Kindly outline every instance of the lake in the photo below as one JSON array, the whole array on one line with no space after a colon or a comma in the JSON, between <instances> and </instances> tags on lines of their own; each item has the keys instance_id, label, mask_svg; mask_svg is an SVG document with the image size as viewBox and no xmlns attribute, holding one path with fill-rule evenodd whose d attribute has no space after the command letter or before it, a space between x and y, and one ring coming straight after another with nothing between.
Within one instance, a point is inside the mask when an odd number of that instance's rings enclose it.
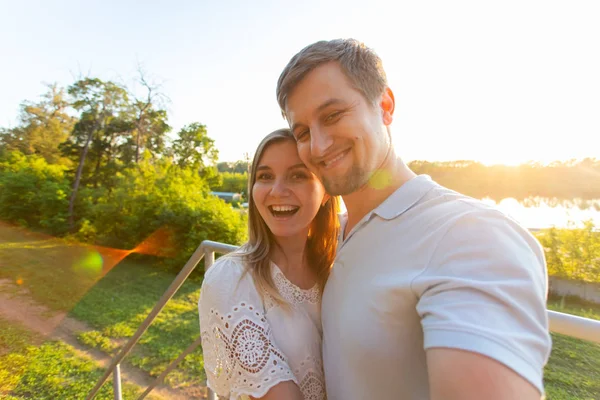
<instances>
[{"instance_id":1,"label":"lake","mask_svg":"<svg viewBox=\"0 0 600 400\"><path fill-rule=\"evenodd\" d=\"M560 228L573 226L577 227L582 226L583 222L591 219L596 227L600 227L600 199L592 200L573 199L569 200L543 198L537 197L533 197L519 201L513 198L506 198L498 202L488 198L481 199L488 204L495 205L501 210L528 228L533 229L541 229L555 226Z\"/></svg>"}]
</instances>

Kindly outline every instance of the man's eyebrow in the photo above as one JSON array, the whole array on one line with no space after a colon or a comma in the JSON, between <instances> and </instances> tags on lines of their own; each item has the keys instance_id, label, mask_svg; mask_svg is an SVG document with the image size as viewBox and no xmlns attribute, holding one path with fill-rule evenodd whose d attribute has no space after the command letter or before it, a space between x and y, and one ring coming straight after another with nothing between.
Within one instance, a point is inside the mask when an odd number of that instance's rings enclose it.
<instances>
[{"instance_id":1,"label":"man's eyebrow","mask_svg":"<svg viewBox=\"0 0 600 400\"><path fill-rule=\"evenodd\" d=\"M316 112L320 112L328 107L332 105L338 104L343 102L341 99L333 98L326 101L318 107L317 106Z\"/></svg>"},{"instance_id":2,"label":"man's eyebrow","mask_svg":"<svg viewBox=\"0 0 600 400\"><path fill-rule=\"evenodd\" d=\"M336 98L331 98L320 105L316 108L315 113L318 113L322 111L328 107L332 105L341 104L339 103L344 103L343 100ZM291 131L294 132L297 128L301 126L305 126L304 124L298 123L293 123L291 127Z\"/></svg>"}]
</instances>

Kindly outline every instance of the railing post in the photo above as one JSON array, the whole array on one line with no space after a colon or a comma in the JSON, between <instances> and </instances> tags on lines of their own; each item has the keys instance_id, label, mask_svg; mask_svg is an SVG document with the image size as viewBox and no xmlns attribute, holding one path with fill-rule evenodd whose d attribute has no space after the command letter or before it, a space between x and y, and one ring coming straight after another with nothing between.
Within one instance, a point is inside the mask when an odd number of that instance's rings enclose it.
<instances>
[{"instance_id":1,"label":"railing post","mask_svg":"<svg viewBox=\"0 0 600 400\"><path fill-rule=\"evenodd\" d=\"M215 259L215 255L214 251L210 251L209 249L206 249L204 259L204 271L206 272L213 264ZM217 395L209 388L208 387L207 396L207 400L219 400Z\"/></svg>"},{"instance_id":2,"label":"railing post","mask_svg":"<svg viewBox=\"0 0 600 400\"><path fill-rule=\"evenodd\" d=\"M214 251L208 250L208 248L205 252L204 260L205 262L204 271L206 272L214 263L215 259L215 255Z\"/></svg>"},{"instance_id":3,"label":"railing post","mask_svg":"<svg viewBox=\"0 0 600 400\"><path fill-rule=\"evenodd\" d=\"M116 364L116 365L113 371L113 383L114 399L117 400L122 400L121 376L120 371L120 364Z\"/></svg>"}]
</instances>

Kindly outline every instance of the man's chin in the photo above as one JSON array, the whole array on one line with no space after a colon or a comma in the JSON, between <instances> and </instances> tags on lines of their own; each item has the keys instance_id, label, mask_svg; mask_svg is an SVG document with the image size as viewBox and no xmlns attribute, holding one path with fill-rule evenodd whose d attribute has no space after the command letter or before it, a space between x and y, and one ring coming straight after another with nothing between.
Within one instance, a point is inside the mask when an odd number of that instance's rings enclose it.
<instances>
[{"instance_id":1,"label":"man's chin","mask_svg":"<svg viewBox=\"0 0 600 400\"><path fill-rule=\"evenodd\" d=\"M360 188L360 181L351 177L345 177L334 178L334 177L323 178L322 181L325 189L328 194L334 196L343 196L348 195L356 191Z\"/></svg>"}]
</instances>

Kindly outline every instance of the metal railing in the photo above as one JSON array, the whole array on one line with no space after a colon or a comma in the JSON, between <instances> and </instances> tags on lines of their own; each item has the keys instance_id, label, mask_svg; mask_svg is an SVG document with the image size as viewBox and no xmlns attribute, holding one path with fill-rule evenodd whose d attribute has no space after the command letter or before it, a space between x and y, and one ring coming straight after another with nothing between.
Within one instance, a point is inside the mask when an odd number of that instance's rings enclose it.
<instances>
[{"instance_id":1,"label":"metal railing","mask_svg":"<svg viewBox=\"0 0 600 400\"><path fill-rule=\"evenodd\" d=\"M111 374L113 374L114 400L122 400L120 365L123 360L139 340L166 304L170 300L192 272L198 263L204 258L205 262L205 271L213 265L215 258L215 253L226 254L236 250L237 246L207 240L202 242L145 319L134 334L113 360L105 372L85 399L92 400ZM600 344L600 321L548 310L550 326L550 331ZM183 359L200 345L201 341L199 336L191 345L182 352L180 356L169 365L146 389L138 398L138 400L144 399ZM219 398L208 388L208 400L216 400Z\"/></svg>"}]
</instances>

